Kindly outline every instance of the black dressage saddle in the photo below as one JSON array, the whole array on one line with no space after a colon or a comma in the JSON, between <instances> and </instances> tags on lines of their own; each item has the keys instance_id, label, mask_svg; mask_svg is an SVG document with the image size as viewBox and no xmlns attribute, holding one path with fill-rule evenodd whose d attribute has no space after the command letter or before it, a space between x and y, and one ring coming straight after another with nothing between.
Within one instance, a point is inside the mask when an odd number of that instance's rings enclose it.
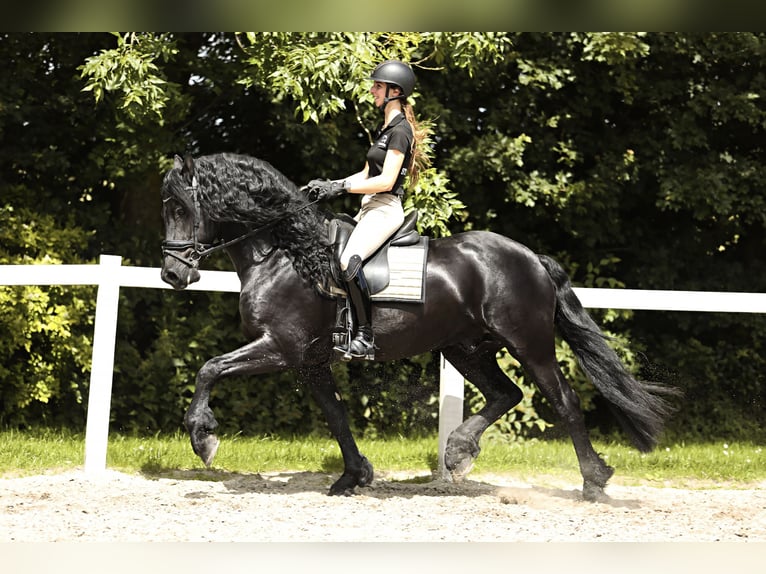
<instances>
[{"instance_id":1,"label":"black dressage saddle","mask_svg":"<svg viewBox=\"0 0 766 574\"><path fill-rule=\"evenodd\" d=\"M364 274L369 286L371 295L378 293L387 287L390 281L390 270L388 258L388 251L390 247L403 247L417 245L428 239L419 234L416 226L418 218L418 211L411 211L406 215L403 223L397 231L374 253L364 262L363 267ZM335 262L337 263L356 224L355 220L348 215L339 214L329 221L328 237L333 247ZM341 285L339 266L333 265L333 279Z\"/></svg>"}]
</instances>

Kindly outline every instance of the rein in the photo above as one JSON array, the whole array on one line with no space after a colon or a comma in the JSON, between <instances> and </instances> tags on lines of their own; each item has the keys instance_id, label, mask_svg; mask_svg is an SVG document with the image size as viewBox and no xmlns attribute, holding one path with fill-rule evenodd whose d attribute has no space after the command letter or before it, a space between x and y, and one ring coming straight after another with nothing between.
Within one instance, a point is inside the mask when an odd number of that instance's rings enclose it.
<instances>
[{"instance_id":1,"label":"rein","mask_svg":"<svg viewBox=\"0 0 766 574\"><path fill-rule=\"evenodd\" d=\"M197 269L203 259L213 254L261 233L310 206L314 205L320 201L319 199L307 203L294 210L287 213L266 224L251 230L231 240L208 244L199 242L197 237L200 224L199 203L197 192L199 187L196 177L193 177L192 185L186 187L184 191L191 191L193 200L194 210L193 216L194 218L192 240L163 240L162 245L162 255L171 257L193 269ZM193 249L187 258L177 252Z\"/></svg>"}]
</instances>

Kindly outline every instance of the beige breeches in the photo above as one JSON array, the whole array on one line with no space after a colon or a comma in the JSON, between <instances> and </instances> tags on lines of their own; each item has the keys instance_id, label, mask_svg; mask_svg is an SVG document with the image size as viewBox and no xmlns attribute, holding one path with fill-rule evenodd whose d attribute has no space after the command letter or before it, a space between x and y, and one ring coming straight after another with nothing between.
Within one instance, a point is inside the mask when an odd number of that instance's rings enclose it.
<instances>
[{"instance_id":1,"label":"beige breeches","mask_svg":"<svg viewBox=\"0 0 766 574\"><path fill-rule=\"evenodd\" d=\"M358 223L351 235L340 259L341 269L346 270L352 255L359 255L363 261L376 251L402 224L404 220L403 208L400 197L389 193L369 194L363 197L360 210L355 218Z\"/></svg>"}]
</instances>

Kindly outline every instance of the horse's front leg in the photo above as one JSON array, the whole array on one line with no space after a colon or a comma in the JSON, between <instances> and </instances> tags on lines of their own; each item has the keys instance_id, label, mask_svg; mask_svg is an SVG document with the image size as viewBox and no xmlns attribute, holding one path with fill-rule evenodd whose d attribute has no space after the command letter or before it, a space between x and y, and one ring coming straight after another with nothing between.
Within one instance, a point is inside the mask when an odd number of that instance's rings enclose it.
<instances>
[{"instance_id":1,"label":"horse's front leg","mask_svg":"<svg viewBox=\"0 0 766 574\"><path fill-rule=\"evenodd\" d=\"M214 432L218 424L209 405L210 395L215 384L219 379L226 376L255 374L287 368L284 359L270 349L267 340L259 339L231 352L208 360L197 373L195 391L190 405L184 418L185 426L190 437L193 450L209 468L218 449L219 441Z\"/></svg>"},{"instance_id":2,"label":"horse's front leg","mask_svg":"<svg viewBox=\"0 0 766 574\"><path fill-rule=\"evenodd\" d=\"M329 365L320 365L300 368L298 373L300 380L306 383L323 412L331 432L339 444L344 463L344 471L342 475L330 488L329 495L352 495L356 486L364 487L372 482L374 475L373 468L367 459L360 453L350 430L347 411L337 388Z\"/></svg>"}]
</instances>

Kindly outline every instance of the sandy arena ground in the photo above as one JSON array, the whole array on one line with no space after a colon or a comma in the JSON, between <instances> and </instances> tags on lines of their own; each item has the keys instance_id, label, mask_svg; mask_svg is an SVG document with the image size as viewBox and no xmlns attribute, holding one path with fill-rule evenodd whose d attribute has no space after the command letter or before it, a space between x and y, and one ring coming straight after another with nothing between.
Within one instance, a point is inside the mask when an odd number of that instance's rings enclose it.
<instances>
[{"instance_id":1,"label":"sandy arena ground","mask_svg":"<svg viewBox=\"0 0 766 574\"><path fill-rule=\"evenodd\" d=\"M176 473L170 478L155 478L109 471L94 479L77 470L64 473L0 479L0 542L297 542L762 542L766 541L766 483L743 488L708 487L691 489L611 484L606 489L609 501L596 503L583 502L579 484L565 484L545 476L528 482L506 475L471 475L464 483L402 481L400 477L377 477L373 484L351 497L330 497L325 494L336 476L311 472L244 475L217 471Z\"/></svg>"}]
</instances>

